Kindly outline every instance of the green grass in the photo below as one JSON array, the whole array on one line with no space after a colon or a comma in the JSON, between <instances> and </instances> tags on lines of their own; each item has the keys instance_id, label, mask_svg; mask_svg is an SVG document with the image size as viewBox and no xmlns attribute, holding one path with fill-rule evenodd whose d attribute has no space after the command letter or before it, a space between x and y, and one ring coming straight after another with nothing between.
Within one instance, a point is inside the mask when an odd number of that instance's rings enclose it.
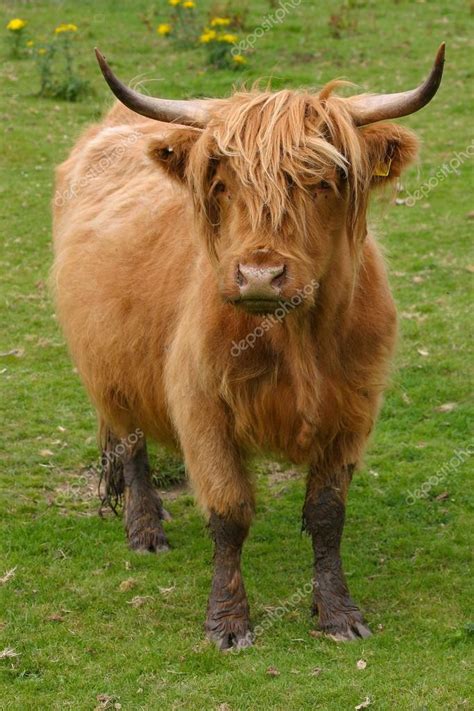
<instances>
[{"instance_id":1,"label":"green grass","mask_svg":"<svg viewBox=\"0 0 474 711\"><path fill-rule=\"evenodd\" d=\"M472 47L469 43L470 8L467 2L354 1L338 4L305 0L282 23L258 41L243 73L205 69L203 50L179 50L147 30L141 18L154 7L148 0L85 2L39 0L34 3L2 3L2 26L15 15L28 19L31 36L46 35L59 21L78 23L77 53L80 70L95 91L89 100L74 104L36 98L37 80L31 59L9 60L4 44L1 71L1 194L0 405L2 421L0 444L0 576L16 565L16 575L0 587L0 649L13 648L20 656L0 660L0 709L92 709L120 703L123 710L188 709L216 711L352 709L369 696L373 709L468 709L469 703L470 621L469 539L472 528L468 497L470 461L463 461L412 506L406 498L473 440L468 421L470 306L473 256L469 252L473 180L472 157L414 206L374 207L371 217L387 252L401 319L401 341L393 381L365 466L352 485L344 545L345 564L354 597L362 604L375 635L370 640L342 646L310 636L309 599L305 594L243 654L221 655L203 641L202 623L210 580L212 551L202 518L187 493L166 502L174 517L166 527L174 549L158 559L128 552L120 519L99 520L91 483L82 470L96 461L94 414L70 364L45 285L51 260L50 205L54 165L64 159L82 129L112 102L95 64L91 47L99 45L125 80L138 75L160 78L148 88L165 96L226 95L237 78L273 77L273 86L316 86L343 75L370 91L399 90L415 85L426 74L440 40L447 40L446 75L438 97L427 109L401 122L417 130L423 141L420 165L404 176L404 186L412 192L472 141ZM280 480L258 465L259 511L244 553L244 572L255 625L270 620L269 608L281 605L305 585L311 574L310 543L300 532L303 476ZM252 1L245 26L251 31L270 10L270 2ZM170 11L163 1L154 21L165 21ZM119 584L132 577L134 587L122 592ZM449 413L436 410L447 402L457 404ZM129 604L135 596L147 597L141 607ZM174 478L176 465L159 456ZM363 671L356 667L360 658L368 663Z\"/></svg>"}]
</instances>

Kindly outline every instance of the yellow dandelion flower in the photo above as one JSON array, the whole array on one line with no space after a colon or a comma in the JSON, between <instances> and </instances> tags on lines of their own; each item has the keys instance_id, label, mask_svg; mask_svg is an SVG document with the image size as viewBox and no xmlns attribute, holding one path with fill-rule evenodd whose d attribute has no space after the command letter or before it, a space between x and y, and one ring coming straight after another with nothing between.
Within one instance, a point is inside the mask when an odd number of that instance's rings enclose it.
<instances>
[{"instance_id":1,"label":"yellow dandelion flower","mask_svg":"<svg viewBox=\"0 0 474 711\"><path fill-rule=\"evenodd\" d=\"M170 24L166 23L161 23L157 28L157 33L162 36L166 36L170 34L172 29Z\"/></svg>"},{"instance_id":2,"label":"yellow dandelion flower","mask_svg":"<svg viewBox=\"0 0 474 711\"><path fill-rule=\"evenodd\" d=\"M196 3L192 0L185 0L187 1L183 3L183 7L189 9L195 8L196 7Z\"/></svg>"},{"instance_id":3,"label":"yellow dandelion flower","mask_svg":"<svg viewBox=\"0 0 474 711\"><path fill-rule=\"evenodd\" d=\"M39 48L38 50L38 54L41 55L45 55L47 51L45 48Z\"/></svg>"},{"instance_id":4,"label":"yellow dandelion flower","mask_svg":"<svg viewBox=\"0 0 474 711\"><path fill-rule=\"evenodd\" d=\"M231 22L232 21L228 18L216 17L211 20L211 27L223 27L228 26Z\"/></svg>"},{"instance_id":5,"label":"yellow dandelion flower","mask_svg":"<svg viewBox=\"0 0 474 711\"><path fill-rule=\"evenodd\" d=\"M237 54L232 56L233 62L234 62L239 65L242 65L247 63L247 59L242 55L241 54Z\"/></svg>"},{"instance_id":6,"label":"yellow dandelion flower","mask_svg":"<svg viewBox=\"0 0 474 711\"><path fill-rule=\"evenodd\" d=\"M208 43L216 39L217 37L217 32L208 28L206 28L202 35L200 37L200 42L203 43Z\"/></svg>"},{"instance_id":7,"label":"yellow dandelion flower","mask_svg":"<svg viewBox=\"0 0 474 711\"><path fill-rule=\"evenodd\" d=\"M57 34L72 32L77 32L78 28L75 24L69 23L61 23L60 25L55 28L54 32Z\"/></svg>"},{"instance_id":8,"label":"yellow dandelion flower","mask_svg":"<svg viewBox=\"0 0 474 711\"><path fill-rule=\"evenodd\" d=\"M28 47L32 47L34 46L34 42L33 40L29 40L26 42L26 46Z\"/></svg>"},{"instance_id":9,"label":"yellow dandelion flower","mask_svg":"<svg viewBox=\"0 0 474 711\"><path fill-rule=\"evenodd\" d=\"M168 0L170 5L172 6L176 6L180 4L181 0Z\"/></svg>"},{"instance_id":10,"label":"yellow dandelion flower","mask_svg":"<svg viewBox=\"0 0 474 711\"><path fill-rule=\"evenodd\" d=\"M218 41L227 43L231 44L235 44L236 43L238 39L237 35L228 33L224 33L226 34L221 35L218 37Z\"/></svg>"},{"instance_id":11,"label":"yellow dandelion flower","mask_svg":"<svg viewBox=\"0 0 474 711\"><path fill-rule=\"evenodd\" d=\"M13 32L18 32L22 30L26 26L27 22L19 18L14 18L7 23L6 29Z\"/></svg>"}]
</instances>

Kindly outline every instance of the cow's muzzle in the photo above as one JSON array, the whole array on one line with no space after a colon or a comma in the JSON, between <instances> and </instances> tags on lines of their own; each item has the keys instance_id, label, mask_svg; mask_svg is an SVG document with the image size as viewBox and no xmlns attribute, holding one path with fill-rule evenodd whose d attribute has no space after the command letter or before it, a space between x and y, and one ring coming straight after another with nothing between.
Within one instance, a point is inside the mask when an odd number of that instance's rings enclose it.
<instances>
[{"instance_id":1,"label":"cow's muzzle","mask_svg":"<svg viewBox=\"0 0 474 711\"><path fill-rule=\"evenodd\" d=\"M238 297L232 301L235 305L251 313L261 314L272 313L282 304L282 290L287 280L287 270L284 264L265 265L261 264L247 264L239 263L236 270L236 281L238 288Z\"/></svg>"}]
</instances>

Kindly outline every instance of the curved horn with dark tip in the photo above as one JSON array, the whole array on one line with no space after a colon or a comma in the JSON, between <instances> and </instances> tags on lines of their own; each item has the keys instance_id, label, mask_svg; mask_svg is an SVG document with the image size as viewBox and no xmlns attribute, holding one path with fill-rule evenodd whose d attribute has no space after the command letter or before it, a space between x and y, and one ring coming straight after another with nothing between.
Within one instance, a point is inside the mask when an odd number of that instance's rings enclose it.
<instances>
[{"instance_id":1,"label":"curved horn with dark tip","mask_svg":"<svg viewBox=\"0 0 474 711\"><path fill-rule=\"evenodd\" d=\"M113 93L122 103L133 111L149 118L170 123L177 123L190 126L204 127L209 119L205 101L197 100L190 100L186 101L161 99L144 95L128 87L115 76L101 52L96 47L95 52L100 68L105 79Z\"/></svg>"},{"instance_id":2,"label":"curved horn with dark tip","mask_svg":"<svg viewBox=\"0 0 474 711\"><path fill-rule=\"evenodd\" d=\"M429 76L421 85L412 90L391 94L384 94L366 95L349 99L350 103L350 110L357 126L361 126L383 120L399 118L416 112L428 104L435 95L439 87L443 73L445 57L445 43L443 42L438 50L433 67Z\"/></svg>"}]
</instances>

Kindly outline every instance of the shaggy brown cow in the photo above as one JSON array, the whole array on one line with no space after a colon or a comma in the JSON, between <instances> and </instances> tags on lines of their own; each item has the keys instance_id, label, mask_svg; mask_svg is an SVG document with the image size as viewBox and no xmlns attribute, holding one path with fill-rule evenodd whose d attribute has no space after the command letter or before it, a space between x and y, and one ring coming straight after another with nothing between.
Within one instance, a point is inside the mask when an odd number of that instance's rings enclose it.
<instances>
[{"instance_id":1,"label":"shaggy brown cow","mask_svg":"<svg viewBox=\"0 0 474 711\"><path fill-rule=\"evenodd\" d=\"M381 253L365 222L370 189L396 179L417 154L417 138L405 128L381 121L414 113L432 99L441 81L445 47L440 47L431 75L418 89L391 95L334 96L335 82L315 94L302 91L242 92L223 100L173 101L145 97L121 84L98 52L102 73L121 103L81 138L68 159L58 168L54 218L55 254L54 278L58 313L77 369L99 414L103 444L108 455L120 453L120 467L111 460L109 479L124 496L126 530L132 549L156 551L167 548L162 503L152 487L144 435L181 450L196 496L207 513L215 545L214 574L206 621L207 634L222 648L246 646L251 640L248 605L240 569L241 550L254 512L254 489L246 463L253 452L272 452L310 468L302 519L314 546L314 612L319 614L319 629L341 641L371 634L348 591L341 564L340 547L348 488L376 419L396 338L396 314Z\"/></svg>"}]
</instances>

